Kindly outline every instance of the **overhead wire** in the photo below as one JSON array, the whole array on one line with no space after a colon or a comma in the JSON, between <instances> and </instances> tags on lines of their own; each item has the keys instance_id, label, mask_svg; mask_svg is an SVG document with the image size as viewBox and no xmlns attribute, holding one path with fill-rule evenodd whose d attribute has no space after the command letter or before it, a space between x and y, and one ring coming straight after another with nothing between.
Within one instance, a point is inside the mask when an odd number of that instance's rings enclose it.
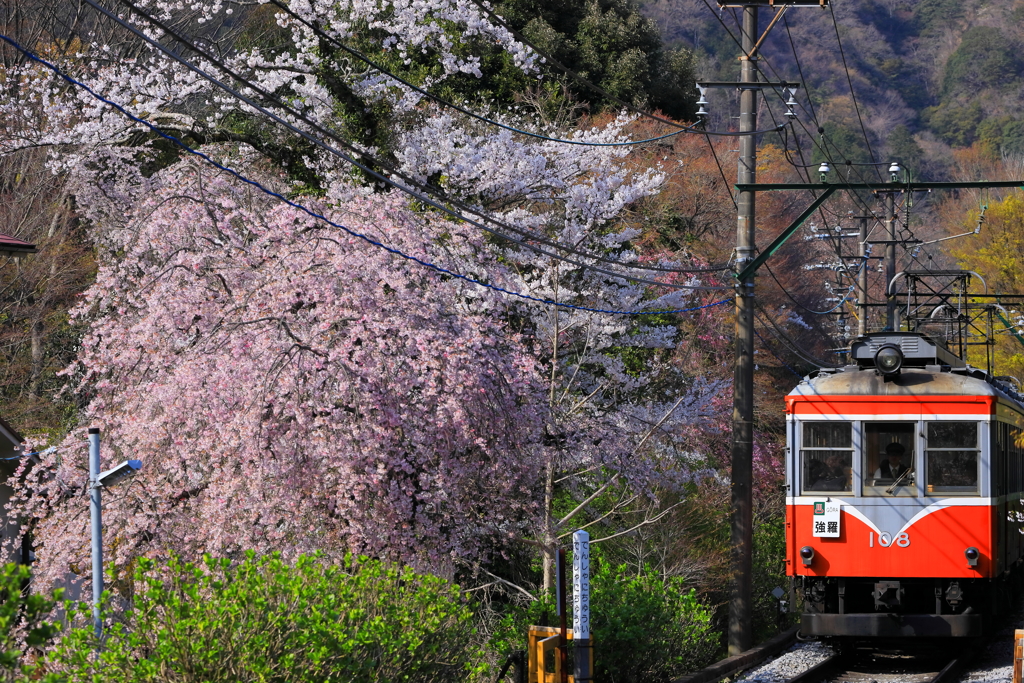
<instances>
[{"instance_id":1,"label":"overhead wire","mask_svg":"<svg viewBox=\"0 0 1024 683\"><path fill-rule=\"evenodd\" d=\"M443 267L392 247L334 221L300 203L296 202L252 179L232 168L218 162L205 153L191 147L178 138L165 132L153 123L130 112L123 106L103 96L81 81L76 79L5 34L0 33L0 39L18 50L32 61L40 64L71 85L82 89L95 99L116 110L129 119L144 126L163 138L177 145L186 152L270 196L312 217L386 252L422 266L444 275L458 279L486 289L537 303L587 312L626 315L656 315L686 313L710 308L729 303L733 299L726 299L688 308L646 311L637 309L631 311L593 308L545 299L501 287Z\"/></svg>"},{"instance_id":2,"label":"overhead wire","mask_svg":"<svg viewBox=\"0 0 1024 683\"><path fill-rule=\"evenodd\" d=\"M358 50L349 46L299 15L279 0L268 0L273 5L311 30L319 37L370 66L379 72L442 106L453 109L482 122L513 132L542 140L574 145L604 147L631 146L655 142L679 135L694 128L675 124L680 129L667 134L640 140L634 140L618 142L595 142L552 137L517 128L478 114L458 104L440 97L418 86L389 70Z\"/></svg>"},{"instance_id":3,"label":"overhead wire","mask_svg":"<svg viewBox=\"0 0 1024 683\"><path fill-rule=\"evenodd\" d=\"M839 367L838 365L818 360L809 354L801 350L799 344L792 340L775 322L759 303L756 308L760 312L760 316L755 315L755 318L760 317L761 320L768 323L767 328L779 341L798 357L807 362L818 367Z\"/></svg>"},{"instance_id":4,"label":"overhead wire","mask_svg":"<svg viewBox=\"0 0 1024 683\"><path fill-rule=\"evenodd\" d=\"M761 342L763 347L790 372L798 378L802 380L804 376L802 375L794 369L772 349L758 331L754 329L755 334Z\"/></svg>"},{"instance_id":5,"label":"overhead wire","mask_svg":"<svg viewBox=\"0 0 1024 683\"><path fill-rule=\"evenodd\" d=\"M782 284L771 270L769 264L764 264L772 278L787 297L795 304L807 312L820 315L829 314L841 308L847 301L845 297L834 307L825 311L816 311L798 301ZM705 4L719 22L723 29L742 51L743 46L732 31L717 14L714 13L707 0L703 0ZM790 36L790 41L794 51L794 58L796 59L802 85L807 88L806 80L803 74L802 67L799 62L788 26L788 21L784 16L782 17L786 24L787 32ZM798 171L813 166L809 164L803 165L794 164L789 158L788 154L788 144L784 137L783 144L786 158L794 166L798 168ZM841 255L840 245L837 239L832 239L830 234L830 241L837 256ZM773 121L777 123L773 112L765 97L764 101L766 108ZM759 60L765 62L774 73L776 77L780 77L773 67L763 56L759 56ZM812 118L817 121L816 113L813 108L813 101L808 96L808 103L811 107ZM803 152L799 144L799 137L794 133L794 140L797 146L798 152L802 157ZM819 212L821 215L823 223L828 224L823 212L823 207L819 207ZM801 126L806 130L813 143L815 139L801 122ZM827 151L819 146L825 156L831 160L830 156ZM771 83L765 83L770 87L779 95L777 89ZM722 173L723 180L728 186L728 182ZM785 128L781 127L782 133L785 134ZM738 22L735 16L733 16L734 21ZM812 196L816 196L816 193L812 192ZM806 111L802 104L800 106ZM860 267L864 267L863 263Z\"/></svg>"},{"instance_id":6,"label":"overhead wire","mask_svg":"<svg viewBox=\"0 0 1024 683\"><path fill-rule=\"evenodd\" d=\"M854 106L869 155L873 162L875 157L871 145L868 133L863 120L857 100L850 73L845 56L845 52L842 44L837 20L835 15L833 3L828 3L833 25L834 27L841 58L846 75L851 94L852 101ZM882 179L881 173L878 173L879 179Z\"/></svg>"},{"instance_id":7,"label":"overhead wire","mask_svg":"<svg viewBox=\"0 0 1024 683\"><path fill-rule=\"evenodd\" d=\"M452 209L408 188L327 144L259 105L167 47L149 37L145 33L93 0L84 0L89 5L190 70L301 137L377 179L458 220L463 220L500 238L534 251L592 271L642 284L678 289L725 289L690 285L681 285L635 277L575 261L514 238ZM302 114L282 103L259 86L239 76L207 52L195 46L158 20L153 19L153 24L170 36L190 48L213 64L306 124L332 139L355 155L370 159L379 166L424 192L435 196L439 194L435 189L424 186L397 169L371 157ZM442 195L440 199L476 216L529 239L585 258L635 269L672 273L717 272L726 268L697 268L691 269L669 268L627 263L577 250L498 220L448 195ZM119 0L140 15L149 16L125 0Z\"/></svg>"},{"instance_id":8,"label":"overhead wire","mask_svg":"<svg viewBox=\"0 0 1024 683\"><path fill-rule=\"evenodd\" d=\"M683 134L734 136L741 133L707 131L692 125L685 125L665 118L653 116L655 120L676 127L678 130L662 135L641 140L633 140L617 142L597 142L551 137L511 126L476 113L458 104L440 97L412 83L382 66L359 51L345 44L300 16L278 0L269 0L269 2L312 30L316 35L355 57L387 76L442 106L453 109L482 122L516 133L546 141L581 146L608 147L635 146L659 141ZM618 101L627 107L630 112L640 116L647 116L644 111L632 105ZM538 55L545 59L549 58L538 51ZM580 77L586 83L591 83Z\"/></svg>"}]
</instances>

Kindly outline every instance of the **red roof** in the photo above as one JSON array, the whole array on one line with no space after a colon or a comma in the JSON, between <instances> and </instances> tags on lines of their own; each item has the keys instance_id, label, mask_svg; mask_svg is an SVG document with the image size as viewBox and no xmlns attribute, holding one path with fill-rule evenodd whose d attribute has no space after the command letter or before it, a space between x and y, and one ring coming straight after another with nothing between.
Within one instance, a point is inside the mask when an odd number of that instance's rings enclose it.
<instances>
[{"instance_id":1,"label":"red roof","mask_svg":"<svg viewBox=\"0 0 1024 683\"><path fill-rule=\"evenodd\" d=\"M0 254L12 256L35 253L38 252L34 244L0 233Z\"/></svg>"}]
</instances>

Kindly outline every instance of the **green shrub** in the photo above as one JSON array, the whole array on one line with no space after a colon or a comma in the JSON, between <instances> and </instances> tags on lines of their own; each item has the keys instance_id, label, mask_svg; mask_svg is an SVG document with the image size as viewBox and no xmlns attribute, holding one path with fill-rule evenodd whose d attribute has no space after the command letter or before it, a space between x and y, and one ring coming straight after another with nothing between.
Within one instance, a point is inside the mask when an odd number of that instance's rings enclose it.
<instances>
[{"instance_id":1,"label":"green shrub","mask_svg":"<svg viewBox=\"0 0 1024 683\"><path fill-rule=\"evenodd\" d=\"M700 668L714 660L720 637L714 630L711 610L701 604L694 589L685 587L683 579L676 577L665 578L647 566L639 572L624 565L615 566L599 561L594 563L591 581L591 610L592 636L595 646L595 678L606 683L659 683ZM529 624L557 626L557 612L552 596L545 596L527 607L516 609L506 616L491 641L492 648L506 655L513 650L526 648L526 629Z\"/></svg>"},{"instance_id":2,"label":"green shrub","mask_svg":"<svg viewBox=\"0 0 1024 683\"><path fill-rule=\"evenodd\" d=\"M457 587L441 579L371 559L349 560L345 566L331 566L316 556L302 556L292 565L275 555L257 557L251 552L239 563L207 557L199 566L172 560L163 572L150 561L141 559L135 577L139 589L122 623L110 627L98 662L91 655L94 644L91 626L73 629L63 638L52 658L52 669L65 672L65 681L218 683L279 682L463 681L470 677L475 659L472 614Z\"/></svg>"},{"instance_id":3,"label":"green shrub","mask_svg":"<svg viewBox=\"0 0 1024 683\"><path fill-rule=\"evenodd\" d=\"M771 593L777 587L781 587L788 593L790 581L786 574L785 560L786 546L784 516L778 515L760 519L754 524L753 539L753 578L752 592L753 608L752 612L753 630L755 642L763 642L792 624L792 614L780 614L778 601Z\"/></svg>"},{"instance_id":4,"label":"green shrub","mask_svg":"<svg viewBox=\"0 0 1024 683\"><path fill-rule=\"evenodd\" d=\"M21 666L22 643L32 648L44 645L55 635L57 628L43 619L52 609L61 596L61 590L56 591L52 597L28 593L27 586L31 573L27 566L8 563L0 571L0 643L0 681L24 680L28 670Z\"/></svg>"}]
</instances>

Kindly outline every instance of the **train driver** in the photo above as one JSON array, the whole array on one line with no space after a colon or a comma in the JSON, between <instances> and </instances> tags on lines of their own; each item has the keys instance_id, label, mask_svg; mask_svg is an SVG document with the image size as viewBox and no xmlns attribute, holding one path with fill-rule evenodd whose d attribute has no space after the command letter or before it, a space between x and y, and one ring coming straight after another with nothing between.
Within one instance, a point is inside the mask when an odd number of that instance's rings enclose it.
<instances>
[{"instance_id":1,"label":"train driver","mask_svg":"<svg viewBox=\"0 0 1024 683\"><path fill-rule=\"evenodd\" d=\"M901 444L897 442L892 442L887 445L885 449L885 453L887 457L887 461L882 462L879 467L874 473L875 485L881 485L891 483L908 471L909 467L902 463L902 458L905 453L905 447Z\"/></svg>"}]
</instances>

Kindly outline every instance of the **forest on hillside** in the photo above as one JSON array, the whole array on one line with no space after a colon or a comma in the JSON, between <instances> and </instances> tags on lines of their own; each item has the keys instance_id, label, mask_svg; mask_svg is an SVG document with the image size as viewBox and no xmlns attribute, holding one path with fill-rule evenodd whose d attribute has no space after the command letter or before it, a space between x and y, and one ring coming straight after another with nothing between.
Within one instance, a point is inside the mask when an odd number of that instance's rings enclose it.
<instances>
[{"instance_id":1,"label":"forest on hillside","mask_svg":"<svg viewBox=\"0 0 1024 683\"><path fill-rule=\"evenodd\" d=\"M136 457L146 464L125 491L103 502L111 593L161 608L122 612L106 664L125 680L147 680L133 651L179 660L141 635L179 626L146 621L197 586L229 604L266 593L269 614L344 585L345 604L309 607L316 614L367 614L387 625L389 594L446 637L420 639L424 680L488 680L524 642L527 624L553 624L555 553L581 527L595 539L594 636L607 647L597 666L607 681L662 681L700 667L721 653L728 576L736 137L736 100L730 91L712 92L709 118L698 126L696 80L736 79L735 13L700 1L634 3L629 0L476 0L263 2L91 0L78 4L15 0L0 8L0 185L3 232L38 245L35 256L0 261L0 416L27 437L31 455L9 464L9 517L22 520L21 539L0 549L9 560L31 544L35 588L90 581L84 428L102 426L105 464ZM766 89L758 117L775 131L759 136L757 175L762 183L816 179L823 160L840 181L884 177L897 159L904 178L960 179L1018 178L1024 173L1024 117L1019 115L1019 3L855 2L789 10L762 46L764 79L799 81L795 121L780 127L787 103ZM783 397L810 369L835 364L856 329L849 262L857 216L880 213L880 197L840 191L771 259L758 277L755 443L755 633L766 638L786 623L770 591L783 584ZM897 204L900 237L925 241L984 228L957 241L900 248L901 266L971 267L1004 292L1023 288L1024 213L1016 191L902 195ZM763 247L809 204L808 192L764 192L757 199L758 245ZM70 631L47 652L51 670L89 676L88 632ZM1024 372L1024 358L1005 334L998 355L1007 372ZM350 636L307 622L284 628L326 641ZM371 680L388 680L376 654L350 663ZM224 639L219 603L211 597L201 627ZM247 612L246 648L269 626ZM885 276L872 267L868 285L877 301ZM389 648L416 649L382 626Z\"/></svg>"}]
</instances>

